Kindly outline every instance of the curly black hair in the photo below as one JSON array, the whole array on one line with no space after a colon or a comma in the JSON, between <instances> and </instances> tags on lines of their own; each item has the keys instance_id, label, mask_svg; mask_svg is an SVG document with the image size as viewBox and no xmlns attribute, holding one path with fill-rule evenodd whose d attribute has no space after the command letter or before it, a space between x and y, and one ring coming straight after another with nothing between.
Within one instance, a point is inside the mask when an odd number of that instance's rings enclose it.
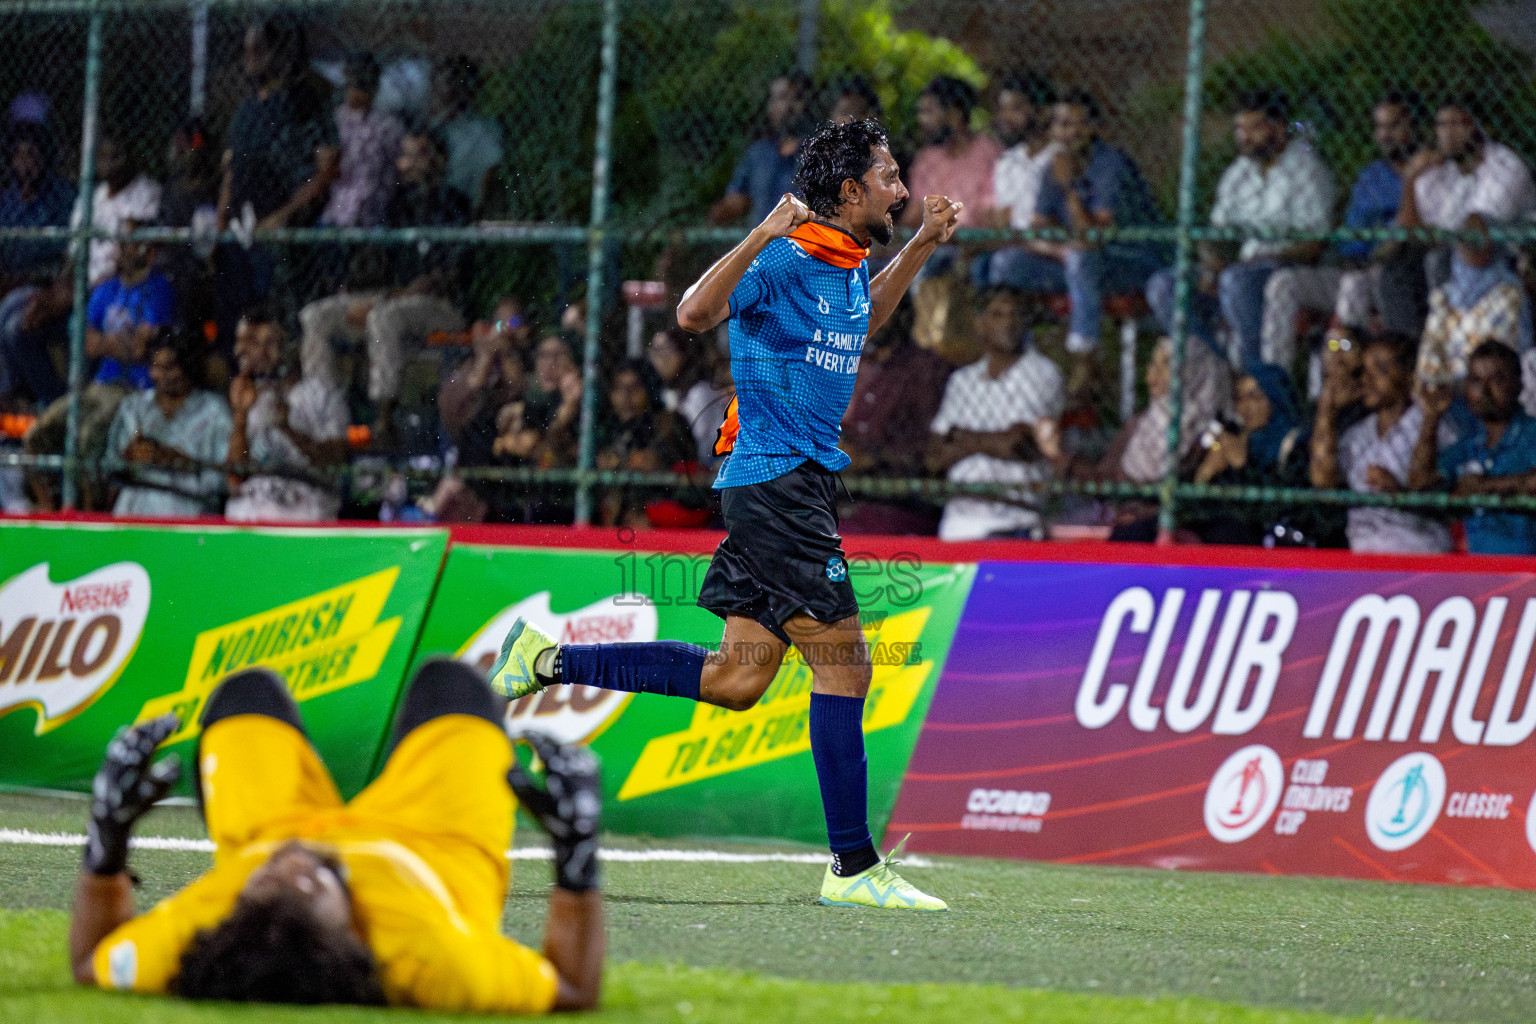
<instances>
[{"instance_id":1,"label":"curly black hair","mask_svg":"<svg viewBox=\"0 0 1536 1024\"><path fill-rule=\"evenodd\" d=\"M179 974L171 985L175 993L183 998L267 1003L386 1005L386 1000L376 960L366 945L352 933L322 928L303 895L286 891L258 901L241 897L233 913L215 928L199 931L180 958Z\"/></svg>"},{"instance_id":2,"label":"curly black hair","mask_svg":"<svg viewBox=\"0 0 1536 1024\"><path fill-rule=\"evenodd\" d=\"M867 119L838 125L827 121L802 143L800 164L794 182L811 210L822 217L833 218L844 201L841 194L843 183L849 179L862 183L864 176L874 164L874 149L888 145L887 131L877 120Z\"/></svg>"}]
</instances>

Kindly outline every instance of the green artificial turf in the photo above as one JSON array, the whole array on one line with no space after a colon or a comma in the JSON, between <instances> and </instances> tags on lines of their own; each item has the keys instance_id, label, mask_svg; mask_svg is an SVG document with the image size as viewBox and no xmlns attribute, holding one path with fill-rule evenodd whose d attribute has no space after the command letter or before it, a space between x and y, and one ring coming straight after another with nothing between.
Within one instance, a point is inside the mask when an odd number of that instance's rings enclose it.
<instances>
[{"instance_id":1,"label":"green artificial turf","mask_svg":"<svg viewBox=\"0 0 1536 1024\"><path fill-rule=\"evenodd\" d=\"M611 973L602 1021L921 1020L935 1024L997 1020L1078 1021L1293 1021L1380 1017L1448 1021L1527 1021L1536 1019L1536 900L1522 892L1308 879L1066 866L947 858L906 872L914 882L950 900L950 914L914 914L822 908L813 903L821 868L798 864L609 863L606 872ZM76 991L66 981L63 952L64 914L79 853L72 848L0 846L0 1020L220 1020L253 1010L200 1007ZM507 933L536 946L542 932L548 866L519 860L504 919ZM81 831L83 803L0 795L0 828ZM133 856L147 902L183 884L207 865L205 854L143 850ZM193 811L177 808L157 811L141 828L142 835L201 835ZM614 840L612 845L764 849L735 843ZM324 1009L310 1018L367 1016Z\"/></svg>"}]
</instances>

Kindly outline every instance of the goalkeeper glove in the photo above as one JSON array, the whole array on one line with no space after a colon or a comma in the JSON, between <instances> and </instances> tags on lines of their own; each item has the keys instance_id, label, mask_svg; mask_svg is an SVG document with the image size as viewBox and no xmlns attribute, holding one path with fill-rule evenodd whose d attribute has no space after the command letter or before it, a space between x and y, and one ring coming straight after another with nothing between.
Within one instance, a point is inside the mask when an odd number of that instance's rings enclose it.
<instances>
[{"instance_id":1,"label":"goalkeeper glove","mask_svg":"<svg viewBox=\"0 0 1536 1024\"><path fill-rule=\"evenodd\" d=\"M156 801L166 796L180 775L180 759L174 754L151 765L151 760L158 745L179 728L179 719L173 714L166 714L152 720L119 731L109 746L104 760L93 781L88 839L84 854L84 868L96 875L113 875L125 870L132 827Z\"/></svg>"},{"instance_id":2,"label":"goalkeeper glove","mask_svg":"<svg viewBox=\"0 0 1536 1024\"><path fill-rule=\"evenodd\" d=\"M512 788L523 805L551 835L554 849L557 886L573 892L584 892L598 885L598 834L601 806L599 765L593 754L585 747L559 744L545 733L531 732L524 735L546 767L543 789L515 760L508 777Z\"/></svg>"}]
</instances>

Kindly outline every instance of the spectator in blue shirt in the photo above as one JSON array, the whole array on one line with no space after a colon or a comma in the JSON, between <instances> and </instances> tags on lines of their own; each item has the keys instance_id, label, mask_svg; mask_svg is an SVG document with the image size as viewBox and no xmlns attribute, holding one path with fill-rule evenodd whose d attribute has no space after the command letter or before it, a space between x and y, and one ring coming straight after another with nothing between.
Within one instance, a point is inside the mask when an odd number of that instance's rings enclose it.
<instances>
[{"instance_id":1,"label":"spectator in blue shirt","mask_svg":"<svg viewBox=\"0 0 1536 1024\"><path fill-rule=\"evenodd\" d=\"M1357 331L1368 331L1373 308L1381 311L1384 330L1415 336L1423 320L1421 273L1422 249L1403 264L1405 247L1400 243L1357 240L1337 243L1331 258L1315 265L1295 264L1278 268L1266 283L1262 350L1277 364L1288 367L1295 352L1298 315L1302 309L1333 316L1335 325ZM1361 170L1352 187L1343 222L1345 228L1372 229L1394 226L1401 200L1403 170L1419 146L1419 132L1414 117L1414 102L1403 93L1389 92L1382 95L1372 110L1373 135L1380 157Z\"/></svg>"},{"instance_id":2,"label":"spectator in blue shirt","mask_svg":"<svg viewBox=\"0 0 1536 1024\"><path fill-rule=\"evenodd\" d=\"M53 150L47 131L28 122L12 126L7 153L11 184L0 193L0 228L62 227L67 225L75 199L75 188L53 171ZM11 239L0 241L0 280L6 283L1 292L28 279L49 272L65 250L65 241Z\"/></svg>"},{"instance_id":3,"label":"spectator in blue shirt","mask_svg":"<svg viewBox=\"0 0 1536 1024\"><path fill-rule=\"evenodd\" d=\"M100 284L91 293L87 306L86 353L97 361L94 383L143 390L152 386L146 356L147 346L157 333L171 324L175 312L176 296L172 285L152 264L152 247L144 242L124 242L118 243L118 273Z\"/></svg>"},{"instance_id":4,"label":"spectator in blue shirt","mask_svg":"<svg viewBox=\"0 0 1536 1024\"><path fill-rule=\"evenodd\" d=\"M1484 495L1511 496L1536 492L1536 420L1520 409L1521 361L1513 349L1499 342L1486 342L1473 351L1465 384L1467 402L1479 423L1472 433L1438 452L1436 424L1450 406L1453 391L1448 387L1422 391L1419 400L1426 414L1410 467L1409 484L1413 490L1437 490L1451 487L1457 496ZM1529 515L1476 508L1463 522L1469 551L1484 554L1536 554L1536 519Z\"/></svg>"},{"instance_id":5,"label":"spectator in blue shirt","mask_svg":"<svg viewBox=\"0 0 1536 1024\"><path fill-rule=\"evenodd\" d=\"M83 459L99 459L104 451L107 431L122 401L132 393L153 387L147 353L152 341L173 322L177 297L169 281L152 266L153 246L140 242L120 241L117 254L117 273L93 289L86 309L86 354L97 362L92 380L81 392L79 450ZM25 437L25 447L30 454L63 454L69 399L67 395L49 405ZM33 482L40 506L48 510L53 496L46 486ZM128 233L139 225L129 220L122 227Z\"/></svg>"},{"instance_id":6,"label":"spectator in blue shirt","mask_svg":"<svg viewBox=\"0 0 1536 1024\"><path fill-rule=\"evenodd\" d=\"M1155 224L1160 217L1145 181L1129 154L1101 140L1101 112L1095 98L1084 90L1070 90L1053 106L1051 135L1059 150L1037 196L1033 226L1078 230L1135 227ZM1087 355L1098 348L1104 293L1141 292L1147 280L1169 257L1160 246L1144 242L1036 241L993 254L988 271L991 285L1070 295L1071 321L1066 346L1073 355Z\"/></svg>"},{"instance_id":7,"label":"spectator in blue shirt","mask_svg":"<svg viewBox=\"0 0 1536 1024\"><path fill-rule=\"evenodd\" d=\"M804 74L797 72L777 77L771 82L766 110L767 133L749 145L738 164L727 188L727 194L710 208L710 221L716 224L731 224L750 213L750 223L759 223L774 208L785 193L798 193L792 183L798 164L801 140L811 128L806 118L806 109L812 93L812 83Z\"/></svg>"}]
</instances>

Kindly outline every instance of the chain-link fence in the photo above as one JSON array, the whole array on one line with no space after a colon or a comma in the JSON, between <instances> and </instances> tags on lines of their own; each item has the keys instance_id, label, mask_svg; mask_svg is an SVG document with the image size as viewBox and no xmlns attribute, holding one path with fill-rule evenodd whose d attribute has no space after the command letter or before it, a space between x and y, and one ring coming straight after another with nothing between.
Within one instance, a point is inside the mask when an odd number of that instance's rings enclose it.
<instances>
[{"instance_id":1,"label":"chain-link fence","mask_svg":"<svg viewBox=\"0 0 1536 1024\"><path fill-rule=\"evenodd\" d=\"M871 341L844 433L854 528L980 535L1197 535L1210 540L1447 546L1447 521L1500 519L1475 507L1530 507L1511 477L1536 465L1489 442L1512 420L1504 362L1472 356L1489 339L1525 354L1531 346L1524 249L1536 200L1524 156L1536 153L1535 37L1514 0L867 0L527 0L270 3L48 0L0 5L7 192L0 199L0 343L8 500L163 513L324 514L688 526L712 523L713 437L731 388L729 339L668 330L681 292L769 209L794 172L799 140L826 118L879 116L910 186L966 198L962 231L930 261L890 326ZM213 398L197 420L171 399L178 368ZM1438 457L1455 450L1491 484ZM172 300L141 284L160 276ZM875 246L873 271L896 251Z\"/></svg>"}]
</instances>

